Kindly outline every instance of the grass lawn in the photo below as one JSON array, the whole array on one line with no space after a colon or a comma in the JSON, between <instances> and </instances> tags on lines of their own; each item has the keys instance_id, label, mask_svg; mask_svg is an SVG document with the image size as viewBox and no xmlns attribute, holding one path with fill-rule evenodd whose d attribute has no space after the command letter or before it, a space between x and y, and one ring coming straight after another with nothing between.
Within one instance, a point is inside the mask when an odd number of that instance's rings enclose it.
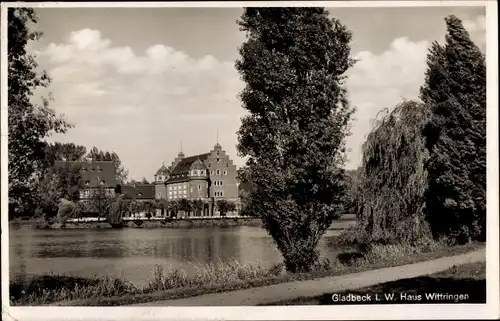
<instances>
[{"instance_id":1,"label":"grass lawn","mask_svg":"<svg viewBox=\"0 0 500 321\"><path fill-rule=\"evenodd\" d=\"M453 267L445 271L426 276L399 280L359 289L354 291L347 291L335 293L337 299L345 297L350 294L370 297L372 301L366 301L365 304L388 304L401 303L405 304L418 303L424 303L428 304L433 303L486 303L486 278L485 274L486 266L486 262L477 262ZM297 298L291 301L277 302L267 305L334 305L351 304L348 302L333 302L333 293L326 293L320 296L305 298ZM451 294L451 296L436 297L435 294Z\"/></svg>"}]
</instances>

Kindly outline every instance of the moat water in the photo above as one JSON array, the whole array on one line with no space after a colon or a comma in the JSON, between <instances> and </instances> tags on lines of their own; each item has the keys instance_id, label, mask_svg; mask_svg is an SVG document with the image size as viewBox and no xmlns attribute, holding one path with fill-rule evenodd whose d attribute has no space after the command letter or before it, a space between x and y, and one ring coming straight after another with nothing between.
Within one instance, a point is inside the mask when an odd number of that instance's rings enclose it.
<instances>
[{"instance_id":1,"label":"moat water","mask_svg":"<svg viewBox=\"0 0 500 321\"><path fill-rule=\"evenodd\" d=\"M196 273L196 266L201 264L236 261L240 263L258 263L265 267L270 267L283 260L272 239L265 230L259 227L241 226L231 227L177 228L165 228L145 229L141 228L109 229L73 229L47 230L33 229L30 224L15 223L9 225L9 251L10 279L45 274L57 274L86 277L101 276L123 277L137 285L144 285L152 278L156 266L160 266L166 271L173 269L183 269L189 274ZM321 239L318 247L322 257L335 260L338 253L345 249L329 245L330 241L341 233L342 229L352 223L344 220L334 223Z\"/></svg>"}]
</instances>

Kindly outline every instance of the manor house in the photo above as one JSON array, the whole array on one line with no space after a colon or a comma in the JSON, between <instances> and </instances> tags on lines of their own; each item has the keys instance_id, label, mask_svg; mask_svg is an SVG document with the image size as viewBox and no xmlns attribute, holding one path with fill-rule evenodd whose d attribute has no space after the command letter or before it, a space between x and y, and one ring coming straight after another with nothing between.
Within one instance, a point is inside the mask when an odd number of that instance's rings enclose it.
<instances>
[{"instance_id":1,"label":"manor house","mask_svg":"<svg viewBox=\"0 0 500 321\"><path fill-rule=\"evenodd\" d=\"M218 142L211 151L203 154L186 157L181 151L169 167L163 166L155 173L155 194L157 199L175 200L180 199L197 200L201 200L205 203L204 210L200 213L194 214L200 216L218 216L219 214L215 205L217 201L223 199L229 201L234 202L239 210L240 205L238 189L237 171L236 167Z\"/></svg>"}]
</instances>

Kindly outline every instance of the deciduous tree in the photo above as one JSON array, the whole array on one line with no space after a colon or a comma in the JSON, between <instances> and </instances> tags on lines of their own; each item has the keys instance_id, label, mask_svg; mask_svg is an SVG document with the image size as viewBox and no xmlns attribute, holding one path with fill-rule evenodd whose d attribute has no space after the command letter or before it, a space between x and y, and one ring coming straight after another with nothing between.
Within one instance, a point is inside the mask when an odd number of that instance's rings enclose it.
<instances>
[{"instance_id":1,"label":"deciduous tree","mask_svg":"<svg viewBox=\"0 0 500 321\"><path fill-rule=\"evenodd\" d=\"M229 212L232 212L236 210L236 204L233 202L232 202L225 200L221 199L223 200L218 200L216 203L216 207L218 211L219 211L221 216L227 216L225 215Z\"/></svg>"},{"instance_id":2,"label":"deciduous tree","mask_svg":"<svg viewBox=\"0 0 500 321\"><path fill-rule=\"evenodd\" d=\"M427 175L424 165L428 158L428 153L425 147L425 139L421 133L430 113L424 104L413 101L407 101L397 105L393 110L385 110L385 114L377 120L376 125L369 134L362 148L363 152L362 164L359 173L356 201L360 206L355 227L342 235L341 240L348 243L367 244L379 243L383 244L405 242L415 243L430 239L431 235L425 216L425 194L428 186Z\"/></svg>"},{"instance_id":3,"label":"deciduous tree","mask_svg":"<svg viewBox=\"0 0 500 321\"><path fill-rule=\"evenodd\" d=\"M123 184L127 181L128 171L124 168L118 155L114 152L111 153L100 150L95 147L93 147L89 152L86 157L96 161L112 161L115 169L116 178L120 184Z\"/></svg>"},{"instance_id":4,"label":"deciduous tree","mask_svg":"<svg viewBox=\"0 0 500 321\"><path fill-rule=\"evenodd\" d=\"M241 156L247 156L249 176L255 188L251 191L249 209L263 220L263 224L276 243L283 256L286 268L291 272L308 271L318 259L317 244L324 232L339 215L343 214L342 206L346 187L344 180L345 138L349 131L349 123L353 110L349 105L345 85L346 71L355 63L350 57L351 34L339 20L329 17L328 11L323 8L246 8L239 22L242 31L246 31L247 39L239 50L241 57L235 65L247 87L241 92L242 105L250 114L243 117L238 136L239 140L238 149Z\"/></svg>"},{"instance_id":5,"label":"deciduous tree","mask_svg":"<svg viewBox=\"0 0 500 321\"><path fill-rule=\"evenodd\" d=\"M192 203L192 208L195 214L195 216L201 216L203 215L203 211L205 206L205 204L203 201L199 200L193 200Z\"/></svg>"},{"instance_id":6,"label":"deciduous tree","mask_svg":"<svg viewBox=\"0 0 500 321\"><path fill-rule=\"evenodd\" d=\"M45 139L53 133L63 133L70 125L61 117L56 114L54 110L49 107L49 99L42 99L41 105L34 103L33 96L38 87L47 87L51 81L46 73L39 70L35 57L26 50L28 42L38 40L42 34L36 31L29 30L28 25L37 22L37 16L32 8L8 8L8 120L9 142L8 146L9 168L9 199L10 209L22 212L33 212L36 207L36 201L33 197L36 183L43 170L46 144Z\"/></svg>"}]
</instances>

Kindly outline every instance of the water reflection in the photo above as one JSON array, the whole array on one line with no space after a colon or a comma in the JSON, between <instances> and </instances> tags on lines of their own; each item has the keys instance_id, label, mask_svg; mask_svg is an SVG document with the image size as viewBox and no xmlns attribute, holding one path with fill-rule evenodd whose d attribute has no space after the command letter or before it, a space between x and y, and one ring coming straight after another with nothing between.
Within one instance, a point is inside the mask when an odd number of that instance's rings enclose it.
<instances>
[{"instance_id":1,"label":"water reflection","mask_svg":"<svg viewBox=\"0 0 500 321\"><path fill-rule=\"evenodd\" d=\"M28 224L10 228L10 265L11 277L23 277L27 275L52 273L90 277L95 275L121 276L135 283L144 284L151 277L156 265L161 265L165 270L182 268L189 274L197 272L194 265L234 261L241 263L257 263L269 267L281 261L281 256L272 240L262 228L254 227L169 228L148 229L136 228L117 230L108 229L82 230L34 230ZM325 246L325 242L335 235L334 231L327 233L320 245L320 250L324 257L334 258L339 250Z\"/></svg>"}]
</instances>

